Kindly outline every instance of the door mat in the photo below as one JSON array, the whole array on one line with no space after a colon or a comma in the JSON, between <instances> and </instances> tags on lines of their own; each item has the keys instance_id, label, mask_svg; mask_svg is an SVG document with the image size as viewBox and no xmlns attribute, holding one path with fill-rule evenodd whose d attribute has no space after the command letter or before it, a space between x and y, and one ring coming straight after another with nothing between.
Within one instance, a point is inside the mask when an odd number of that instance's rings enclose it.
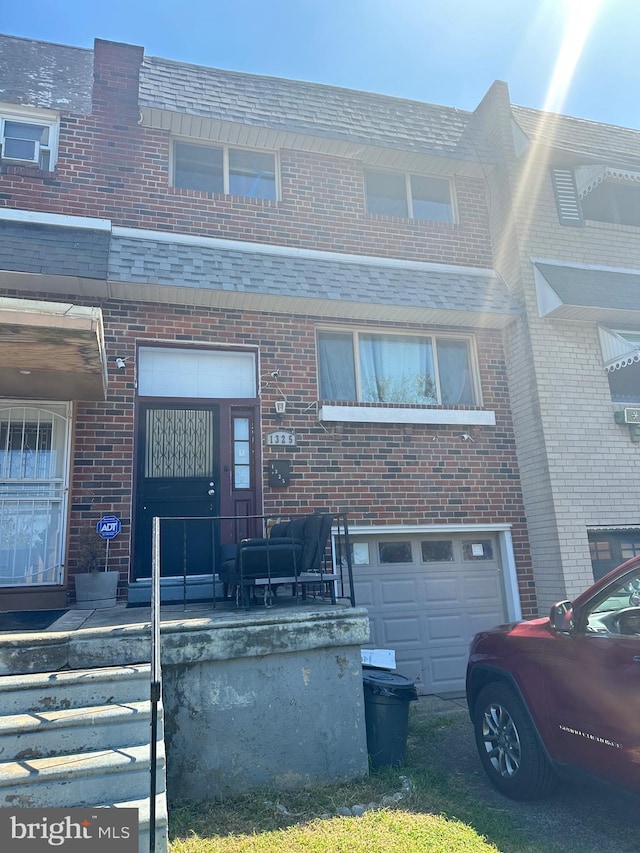
<instances>
[{"instance_id":1,"label":"door mat","mask_svg":"<svg viewBox=\"0 0 640 853\"><path fill-rule=\"evenodd\" d=\"M0 632L38 631L46 629L65 613L68 612L66 608L57 610L19 611L10 611L0 612Z\"/></svg>"}]
</instances>

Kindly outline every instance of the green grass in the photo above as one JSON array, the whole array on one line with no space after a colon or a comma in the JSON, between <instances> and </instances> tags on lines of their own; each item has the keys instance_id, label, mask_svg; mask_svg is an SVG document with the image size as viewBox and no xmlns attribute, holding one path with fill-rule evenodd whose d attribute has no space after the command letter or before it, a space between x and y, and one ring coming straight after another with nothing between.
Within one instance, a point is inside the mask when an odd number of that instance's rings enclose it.
<instances>
[{"instance_id":1,"label":"green grass","mask_svg":"<svg viewBox=\"0 0 640 853\"><path fill-rule=\"evenodd\" d=\"M529 842L504 810L496 810L468 795L460 783L459 768L435 769L429 765L427 745L436 743L456 721L449 717L426 718L412 714L411 718L407 764L402 769L384 768L374 771L364 780L294 792L258 791L236 799L206 803L175 803L170 806L170 853L322 853L446 853L497 853L550 853L553 849L536 840ZM407 776L413 783L412 789L393 805L381 807L382 798L402 790L401 776ZM359 818L336 816L339 807L378 804Z\"/></svg>"},{"instance_id":2,"label":"green grass","mask_svg":"<svg viewBox=\"0 0 640 853\"><path fill-rule=\"evenodd\" d=\"M369 812L359 818L337 817L329 819L318 819L284 829L232 836L203 838L196 836L172 841L170 853L283 853L373 853L466 853L496 853L497 848L480 838L474 830L460 822L429 814L415 814L402 811L383 810Z\"/></svg>"}]
</instances>

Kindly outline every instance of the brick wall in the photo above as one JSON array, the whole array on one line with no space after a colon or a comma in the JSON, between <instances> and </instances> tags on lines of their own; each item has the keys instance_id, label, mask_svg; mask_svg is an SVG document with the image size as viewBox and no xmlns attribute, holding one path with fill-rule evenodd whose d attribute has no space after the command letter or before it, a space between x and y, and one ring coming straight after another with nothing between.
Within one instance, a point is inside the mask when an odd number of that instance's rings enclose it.
<instances>
[{"instance_id":1,"label":"brick wall","mask_svg":"<svg viewBox=\"0 0 640 853\"><path fill-rule=\"evenodd\" d=\"M471 427L473 442L461 439L461 427L379 424L319 424L313 402L317 400L315 356L315 328L322 318L237 311L224 312L166 305L116 304L111 302L103 305L108 350L133 355L136 344L154 341L207 344L243 344L260 348L262 374L280 368L280 384L287 396L286 420L276 422L271 415L280 392L270 385L262 393L263 430L280 427L296 430L298 445L295 450L262 447L265 512L301 512L323 509L348 512L351 521L367 524L470 523L511 523L524 614L535 615L536 605L513 432L510 418L501 335L495 331L478 331L477 344L485 407L496 411L496 427ZM71 492L71 529L73 537L82 521L113 512L122 518L123 534L111 543L112 567L128 570L134 433L134 366L122 372L110 367L108 402L77 405ZM289 458L292 462L291 486L285 489L268 487L266 473L270 458Z\"/></svg>"},{"instance_id":2,"label":"brick wall","mask_svg":"<svg viewBox=\"0 0 640 853\"><path fill-rule=\"evenodd\" d=\"M593 581L587 534L589 527L600 525L637 525L640 494L637 475L640 447L630 441L628 430L615 424L607 380L603 368L596 321L559 321L539 317L532 258L638 269L640 265L640 245L636 228L589 222L582 227L560 226L553 191L549 161L544 152L534 150L518 161L506 145L499 154L500 166L489 176L491 198L499 199L511 187L512 207L492 205L491 215L496 251L496 266L522 298L527 313L512 326L506 337L507 356L514 424L540 612L546 612L554 600L574 597Z\"/></svg>"},{"instance_id":3,"label":"brick wall","mask_svg":"<svg viewBox=\"0 0 640 853\"><path fill-rule=\"evenodd\" d=\"M288 149L280 150L281 198L276 202L173 188L169 185L171 142L169 133L140 126L137 93L142 48L96 41L92 116L62 116L57 167L53 174L26 167L8 166L0 177L0 205L14 208L111 219L114 225L161 230L327 250L488 267L492 264L483 180L461 175L454 177L460 222L452 224L367 215L365 205L362 163L353 160Z\"/></svg>"}]
</instances>

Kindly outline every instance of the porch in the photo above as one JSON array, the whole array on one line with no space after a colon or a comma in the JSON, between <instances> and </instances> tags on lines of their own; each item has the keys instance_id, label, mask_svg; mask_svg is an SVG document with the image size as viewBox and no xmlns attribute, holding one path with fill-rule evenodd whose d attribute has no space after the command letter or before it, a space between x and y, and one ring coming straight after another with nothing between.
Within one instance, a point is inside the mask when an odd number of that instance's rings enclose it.
<instances>
[{"instance_id":1,"label":"porch","mask_svg":"<svg viewBox=\"0 0 640 853\"><path fill-rule=\"evenodd\" d=\"M368 773L360 649L370 636L367 611L359 607L286 597L269 607L238 608L235 601L163 605L160 609L162 681L168 795L174 799L217 799L269 784L290 788L357 778ZM114 608L90 611L72 608L43 632L0 634L0 677L48 673L54 681L62 672L119 669L147 663L151 658L151 609L144 606L132 608L120 603Z\"/></svg>"}]
</instances>

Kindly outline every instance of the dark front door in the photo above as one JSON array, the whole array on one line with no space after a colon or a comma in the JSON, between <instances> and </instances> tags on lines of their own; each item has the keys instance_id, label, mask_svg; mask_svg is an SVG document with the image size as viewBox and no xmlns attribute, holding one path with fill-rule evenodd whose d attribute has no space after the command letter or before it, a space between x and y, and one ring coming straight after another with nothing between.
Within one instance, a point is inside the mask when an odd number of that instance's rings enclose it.
<instances>
[{"instance_id":1,"label":"dark front door","mask_svg":"<svg viewBox=\"0 0 640 853\"><path fill-rule=\"evenodd\" d=\"M166 576L209 574L213 571L217 532L213 518L219 515L220 437L220 414L218 405L143 404L139 412L139 429L136 529L135 533L134 578L151 577L152 521L154 516L160 517L161 559L161 575Z\"/></svg>"}]
</instances>

